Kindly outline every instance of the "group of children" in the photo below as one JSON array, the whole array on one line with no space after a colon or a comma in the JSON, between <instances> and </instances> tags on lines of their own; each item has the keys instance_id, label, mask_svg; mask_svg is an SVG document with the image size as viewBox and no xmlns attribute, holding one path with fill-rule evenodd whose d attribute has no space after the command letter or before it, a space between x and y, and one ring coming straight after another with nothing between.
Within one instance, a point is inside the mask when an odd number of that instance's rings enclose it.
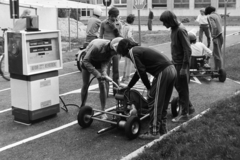
<instances>
[{"instance_id":1,"label":"group of children","mask_svg":"<svg viewBox=\"0 0 240 160\"><path fill-rule=\"evenodd\" d=\"M90 74L92 74L98 79L100 91L101 110L105 110L107 88L105 83L109 78L107 72L109 68L110 61L112 61L113 71L113 80L119 85L119 77L118 66L120 57L125 57L125 64L134 64L136 70L132 78L125 89L131 89L140 78L147 89L147 97L150 115L149 130L140 136L140 138L147 139L154 139L168 132L167 131L166 119L168 106L172 93L174 86L179 94L179 104L182 109L182 111L180 115L172 120L172 122L180 122L189 120L189 115L193 114L195 110L189 98L189 77L190 57L199 54L203 54L206 52L208 56L212 54L211 50L206 47L203 43L197 42L195 33L188 33L183 24L179 22L175 14L171 11L164 11L161 15L159 20L162 22L165 27L171 29L171 49L172 61L162 53L151 48L139 46L133 39L132 29L131 25L134 20L134 16L130 14L127 18L127 23L123 25L117 19L119 12L117 8L111 8L109 11L109 17L101 23L99 39L91 41L86 50L86 55L83 60L82 66L83 70L83 76L82 98L87 95L87 91L86 87L89 81ZM218 14L215 13L215 7L207 7L204 12L211 15L207 18L208 20L213 40L213 55L216 60L215 68L221 69L220 57L222 53L218 53L221 43L221 31L216 31L216 26L219 27L220 23L216 22L218 19ZM130 71L126 69L124 75L124 80L128 80ZM153 75L154 79L150 84L147 74ZM108 118L106 114L103 114L101 118L106 119Z\"/></svg>"}]
</instances>

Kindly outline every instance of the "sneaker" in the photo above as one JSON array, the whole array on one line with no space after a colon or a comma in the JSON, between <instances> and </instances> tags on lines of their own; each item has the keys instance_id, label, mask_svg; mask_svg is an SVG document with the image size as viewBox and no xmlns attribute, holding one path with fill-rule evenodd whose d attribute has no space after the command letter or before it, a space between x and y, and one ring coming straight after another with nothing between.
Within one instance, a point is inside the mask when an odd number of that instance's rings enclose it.
<instances>
[{"instance_id":1,"label":"sneaker","mask_svg":"<svg viewBox=\"0 0 240 160\"><path fill-rule=\"evenodd\" d=\"M184 115L182 115L175 117L177 118L172 119L172 122L178 123L179 122L184 122L189 120L188 114Z\"/></svg>"},{"instance_id":2,"label":"sneaker","mask_svg":"<svg viewBox=\"0 0 240 160\"><path fill-rule=\"evenodd\" d=\"M189 115L193 115L191 114L195 113L195 110L192 106L190 109L189 107Z\"/></svg>"},{"instance_id":3,"label":"sneaker","mask_svg":"<svg viewBox=\"0 0 240 160\"><path fill-rule=\"evenodd\" d=\"M206 63L202 66L206 69L210 69L211 68L209 64Z\"/></svg>"},{"instance_id":4,"label":"sneaker","mask_svg":"<svg viewBox=\"0 0 240 160\"><path fill-rule=\"evenodd\" d=\"M107 120L108 118L107 114L102 114L101 117L102 120Z\"/></svg>"},{"instance_id":5,"label":"sneaker","mask_svg":"<svg viewBox=\"0 0 240 160\"><path fill-rule=\"evenodd\" d=\"M139 138L142 139L150 140L157 139L161 136L160 135L159 133L155 135L151 134L150 132L146 132L146 133L140 135Z\"/></svg>"}]
</instances>

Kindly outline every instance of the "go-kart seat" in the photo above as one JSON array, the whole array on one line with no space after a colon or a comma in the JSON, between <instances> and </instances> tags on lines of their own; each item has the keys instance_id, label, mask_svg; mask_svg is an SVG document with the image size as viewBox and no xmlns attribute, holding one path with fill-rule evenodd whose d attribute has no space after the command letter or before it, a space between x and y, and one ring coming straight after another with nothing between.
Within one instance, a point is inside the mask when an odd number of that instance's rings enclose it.
<instances>
[{"instance_id":1,"label":"go-kart seat","mask_svg":"<svg viewBox=\"0 0 240 160\"><path fill-rule=\"evenodd\" d=\"M204 56L191 56L190 61L190 69L195 69L199 70L199 68L204 66L204 60L207 58Z\"/></svg>"}]
</instances>

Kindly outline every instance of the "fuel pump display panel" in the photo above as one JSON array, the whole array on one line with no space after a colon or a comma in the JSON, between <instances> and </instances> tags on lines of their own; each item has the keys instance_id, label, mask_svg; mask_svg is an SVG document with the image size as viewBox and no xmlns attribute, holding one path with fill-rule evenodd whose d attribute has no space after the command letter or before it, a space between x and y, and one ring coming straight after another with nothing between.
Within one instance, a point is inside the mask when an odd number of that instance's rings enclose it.
<instances>
[{"instance_id":1,"label":"fuel pump display panel","mask_svg":"<svg viewBox=\"0 0 240 160\"><path fill-rule=\"evenodd\" d=\"M52 31L41 31L35 32L28 32L24 31L16 32L7 32L8 42L7 52L9 53L8 59L9 57L9 69L10 73L21 75L31 75L62 69L62 59L61 42L61 38L60 31L56 30Z\"/></svg>"},{"instance_id":2,"label":"fuel pump display panel","mask_svg":"<svg viewBox=\"0 0 240 160\"><path fill-rule=\"evenodd\" d=\"M41 63L44 62L58 60L60 59L59 52L59 48L57 42L56 44L57 39L55 38L53 39L49 39L37 40L31 40L27 41L28 52L29 52L28 56L28 60L29 64Z\"/></svg>"}]
</instances>

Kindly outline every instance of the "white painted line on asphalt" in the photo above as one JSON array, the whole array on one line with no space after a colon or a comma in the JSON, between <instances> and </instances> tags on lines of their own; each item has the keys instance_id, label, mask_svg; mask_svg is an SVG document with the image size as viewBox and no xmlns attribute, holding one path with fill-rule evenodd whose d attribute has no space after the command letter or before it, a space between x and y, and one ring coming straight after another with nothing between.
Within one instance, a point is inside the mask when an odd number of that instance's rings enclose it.
<instances>
[{"instance_id":1,"label":"white painted line on asphalt","mask_svg":"<svg viewBox=\"0 0 240 160\"><path fill-rule=\"evenodd\" d=\"M74 71L76 72L72 72L60 75L58 76L61 77L68 76L69 75L79 73L81 71Z\"/></svg>"},{"instance_id":2,"label":"white painted line on asphalt","mask_svg":"<svg viewBox=\"0 0 240 160\"><path fill-rule=\"evenodd\" d=\"M160 142L160 141L174 132L175 132L181 128L182 127L187 125L188 123L201 117L211 109L209 107L208 109L202 112L189 120L190 121L185 122L178 126L173 129L166 134L160 137L160 138L153 141L145 145L131 153L125 157L124 157L120 160L131 160L131 159L136 157L140 154L144 152L143 151L147 148L149 148L155 144L155 143Z\"/></svg>"},{"instance_id":3,"label":"white painted line on asphalt","mask_svg":"<svg viewBox=\"0 0 240 160\"><path fill-rule=\"evenodd\" d=\"M197 77L193 77L194 80L191 79L190 81L193 82L200 84L202 84Z\"/></svg>"},{"instance_id":4,"label":"white painted line on asphalt","mask_svg":"<svg viewBox=\"0 0 240 160\"><path fill-rule=\"evenodd\" d=\"M229 78L226 78L238 84L240 84L240 82L238 81L233 80Z\"/></svg>"},{"instance_id":5,"label":"white painted line on asphalt","mask_svg":"<svg viewBox=\"0 0 240 160\"><path fill-rule=\"evenodd\" d=\"M76 90L75 90L59 95L60 96L65 96L71 94L77 93L81 93L81 88ZM89 89L87 90L93 90L98 88L98 84L96 84L89 86Z\"/></svg>"},{"instance_id":6,"label":"white painted line on asphalt","mask_svg":"<svg viewBox=\"0 0 240 160\"><path fill-rule=\"evenodd\" d=\"M10 90L10 88L8 88L0 90L0 92L2 92Z\"/></svg>"},{"instance_id":7,"label":"white painted line on asphalt","mask_svg":"<svg viewBox=\"0 0 240 160\"><path fill-rule=\"evenodd\" d=\"M7 150L12 148L23 144L37 139L45 136L50 134L61 130L69 127L74 125L78 123L77 120L72 122L61 126L50 130L36 135L22 140L12 144L5 146L1 148L0 147L0 152ZM117 107L113 107L106 109L106 111L110 111L116 108ZM94 114L94 116L96 116L100 114L101 113L98 113Z\"/></svg>"},{"instance_id":8,"label":"white painted line on asphalt","mask_svg":"<svg viewBox=\"0 0 240 160\"><path fill-rule=\"evenodd\" d=\"M10 109L1 110L0 113L2 113L7 112L12 110L12 108L8 108Z\"/></svg>"},{"instance_id":9,"label":"white painted line on asphalt","mask_svg":"<svg viewBox=\"0 0 240 160\"><path fill-rule=\"evenodd\" d=\"M69 61L62 64L66 64L76 62L76 60L72 61Z\"/></svg>"}]
</instances>

